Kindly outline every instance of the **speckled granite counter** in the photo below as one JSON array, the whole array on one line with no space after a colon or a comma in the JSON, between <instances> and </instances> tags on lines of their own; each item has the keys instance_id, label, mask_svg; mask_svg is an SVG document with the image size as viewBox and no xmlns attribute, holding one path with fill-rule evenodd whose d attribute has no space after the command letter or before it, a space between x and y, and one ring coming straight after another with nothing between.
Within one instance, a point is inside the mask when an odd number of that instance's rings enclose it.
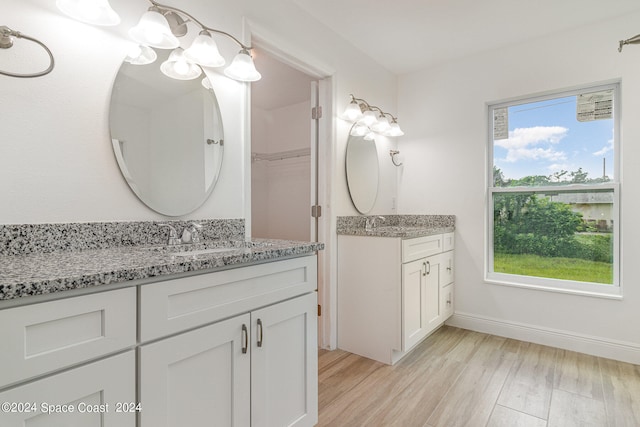
<instances>
[{"instance_id":1,"label":"speckled granite counter","mask_svg":"<svg viewBox=\"0 0 640 427\"><path fill-rule=\"evenodd\" d=\"M74 250L49 249L44 250L32 242L27 249L18 250L20 233L16 233L16 229L25 230L17 226L0 226L0 248L4 242L5 251L0 253L0 308L3 302L31 296L48 294L75 289L87 288L182 273L201 271L206 272L247 264L281 259L298 256L311 255L325 247L322 243L316 243L275 240L256 240L252 242L244 242L240 240L208 240L201 243L178 247L162 246L159 240L153 241L149 246L126 244L120 241L112 245L95 244L99 249L94 248L79 250L80 244L74 244ZM239 228L233 227L234 233L223 235L227 239L243 236L245 227L243 223ZM211 249L222 248L218 252L187 255L179 251ZM79 224L85 233L78 237L84 236L93 224ZM14 240L10 245L5 242L9 236ZM136 241L135 236L128 236L128 241ZM132 227L131 223L123 223L127 227ZM52 241L49 234L46 240ZM63 228L69 229L66 223ZM71 227L74 231L79 227ZM10 251L6 248L15 248Z\"/></svg>"},{"instance_id":2,"label":"speckled granite counter","mask_svg":"<svg viewBox=\"0 0 640 427\"><path fill-rule=\"evenodd\" d=\"M344 235L405 238L412 238L451 232L455 231L455 216L451 215L386 215L382 217L373 215L371 216L346 216L337 218L337 233ZM366 231L365 225L367 218L377 217L377 226Z\"/></svg>"}]
</instances>

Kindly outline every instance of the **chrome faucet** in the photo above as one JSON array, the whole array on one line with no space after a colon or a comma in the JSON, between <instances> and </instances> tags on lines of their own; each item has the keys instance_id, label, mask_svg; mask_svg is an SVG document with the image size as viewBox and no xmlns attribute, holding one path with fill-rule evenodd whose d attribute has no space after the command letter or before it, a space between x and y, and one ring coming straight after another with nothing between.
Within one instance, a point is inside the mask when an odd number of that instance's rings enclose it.
<instances>
[{"instance_id":1,"label":"chrome faucet","mask_svg":"<svg viewBox=\"0 0 640 427\"><path fill-rule=\"evenodd\" d=\"M365 227L365 231L371 231L371 230L376 228L376 222L379 218L381 221L385 221L385 217L381 216L376 216L372 217L368 217L366 218Z\"/></svg>"},{"instance_id":2,"label":"chrome faucet","mask_svg":"<svg viewBox=\"0 0 640 427\"><path fill-rule=\"evenodd\" d=\"M180 239L182 243L196 243L200 242L199 230L203 227L202 225L194 222L191 222L183 231L181 239Z\"/></svg>"},{"instance_id":3,"label":"chrome faucet","mask_svg":"<svg viewBox=\"0 0 640 427\"><path fill-rule=\"evenodd\" d=\"M169 224L159 224L159 226L163 227L167 227L169 228L169 232L168 245L177 245L181 243L181 240L178 238L176 229L171 225Z\"/></svg>"}]
</instances>

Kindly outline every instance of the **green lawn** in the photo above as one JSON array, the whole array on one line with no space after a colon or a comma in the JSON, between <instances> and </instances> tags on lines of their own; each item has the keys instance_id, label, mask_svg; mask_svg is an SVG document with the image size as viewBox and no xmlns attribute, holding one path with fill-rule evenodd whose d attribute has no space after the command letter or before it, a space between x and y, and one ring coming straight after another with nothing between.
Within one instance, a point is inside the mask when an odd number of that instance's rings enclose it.
<instances>
[{"instance_id":1,"label":"green lawn","mask_svg":"<svg viewBox=\"0 0 640 427\"><path fill-rule=\"evenodd\" d=\"M504 254L496 253L494 256L494 272L550 278L607 284L613 284L613 277L612 264L603 262L597 262L571 258L549 257L543 257L535 255L524 255Z\"/></svg>"}]
</instances>

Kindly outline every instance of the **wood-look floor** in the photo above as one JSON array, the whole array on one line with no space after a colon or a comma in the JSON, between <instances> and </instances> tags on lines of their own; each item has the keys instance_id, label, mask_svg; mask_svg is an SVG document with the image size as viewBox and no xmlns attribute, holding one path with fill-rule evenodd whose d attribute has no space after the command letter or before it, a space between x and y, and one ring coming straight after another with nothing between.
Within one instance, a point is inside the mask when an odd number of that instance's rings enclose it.
<instances>
[{"instance_id":1,"label":"wood-look floor","mask_svg":"<svg viewBox=\"0 0 640 427\"><path fill-rule=\"evenodd\" d=\"M640 366L610 360L573 352L445 326L428 338L396 365L390 366L340 350L331 351L321 350L319 354L319 426L385 426L420 427L489 426L520 427L621 426L640 427Z\"/></svg>"}]
</instances>

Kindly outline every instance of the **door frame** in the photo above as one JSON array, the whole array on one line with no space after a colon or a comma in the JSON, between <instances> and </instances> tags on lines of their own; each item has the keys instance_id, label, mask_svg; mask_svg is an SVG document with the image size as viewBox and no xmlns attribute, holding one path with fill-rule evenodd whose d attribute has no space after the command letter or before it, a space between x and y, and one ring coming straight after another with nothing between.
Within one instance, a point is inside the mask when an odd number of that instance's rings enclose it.
<instances>
[{"instance_id":1,"label":"door frame","mask_svg":"<svg viewBox=\"0 0 640 427\"><path fill-rule=\"evenodd\" d=\"M322 117L318 124L318 137L316 142L318 146L317 173L318 203L322 208L322 213L318 221L317 241L325 243L325 249L318 252L318 303L322 308L322 315L318 317L318 347L323 348L335 349L337 343L336 334L337 302L335 281L333 281L332 254L336 238L330 231L335 229L335 218L331 208L333 204L333 181L335 165L335 156L333 108L335 85L334 70L315 57L311 57L308 50L300 50L259 25L245 19L246 38L251 41L251 45L259 48L280 61L318 80L318 101L323 108ZM245 222L251 223L251 127L250 122L251 98L249 89L247 96L246 108L247 120L245 128L245 140L248 144L245 148L245 160L249 166L245 170Z\"/></svg>"}]
</instances>

